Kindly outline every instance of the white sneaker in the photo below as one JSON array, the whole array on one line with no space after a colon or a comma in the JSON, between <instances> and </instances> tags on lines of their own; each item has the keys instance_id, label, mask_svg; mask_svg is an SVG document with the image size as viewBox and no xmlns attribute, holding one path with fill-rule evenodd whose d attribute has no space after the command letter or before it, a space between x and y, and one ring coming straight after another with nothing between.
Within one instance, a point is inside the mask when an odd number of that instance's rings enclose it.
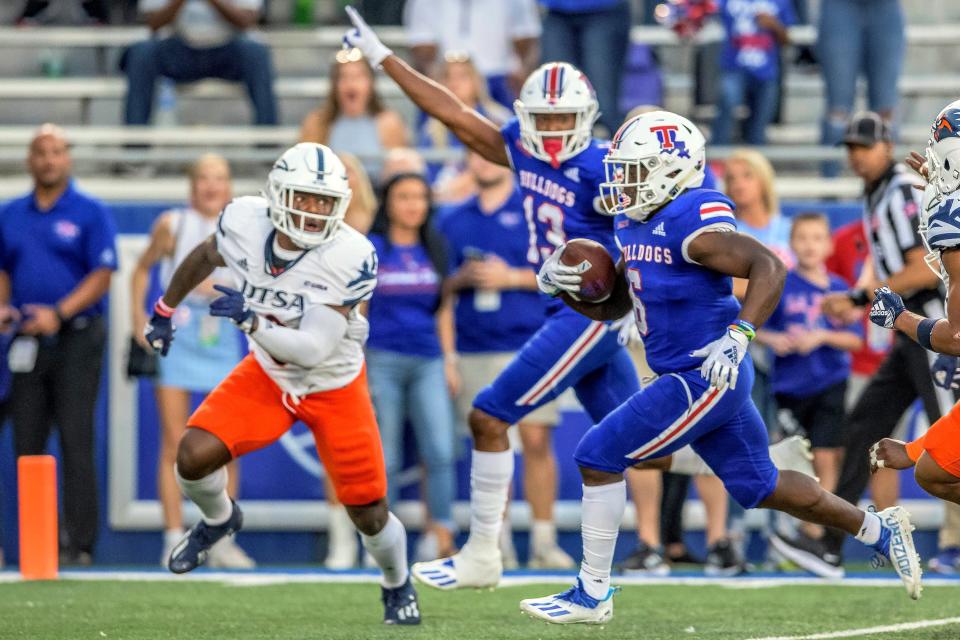
<instances>
[{"instance_id":1,"label":"white sneaker","mask_svg":"<svg viewBox=\"0 0 960 640\"><path fill-rule=\"evenodd\" d=\"M921 597L922 587L922 573L921 560L915 549L912 533L915 529L909 518L909 513L901 506L893 506L877 513L881 520L883 529L879 541L874 545L870 546L889 560L904 584L907 591L912 599L917 600Z\"/></svg>"},{"instance_id":2,"label":"white sneaker","mask_svg":"<svg viewBox=\"0 0 960 640\"><path fill-rule=\"evenodd\" d=\"M471 550L468 542L458 553L448 558L443 558L427 562L415 563L411 568L412 576L425 585L443 590L451 590L461 588L493 588L497 586L502 575L503 567L499 549L494 546L490 552L479 555Z\"/></svg>"},{"instance_id":3,"label":"white sneaker","mask_svg":"<svg viewBox=\"0 0 960 640\"><path fill-rule=\"evenodd\" d=\"M576 564L572 557L568 554L557 544L539 547L532 550L528 564L529 568L540 569L569 569L574 568Z\"/></svg>"},{"instance_id":4,"label":"white sneaker","mask_svg":"<svg viewBox=\"0 0 960 640\"><path fill-rule=\"evenodd\" d=\"M581 580L578 576L576 585L564 592L540 598L535 598L522 600L520 604L521 611L537 619L554 624L572 624L576 623L591 624L604 624L613 618L613 595L618 589L611 587L604 599L598 600L588 595L583 588Z\"/></svg>"},{"instance_id":5,"label":"white sneaker","mask_svg":"<svg viewBox=\"0 0 960 640\"><path fill-rule=\"evenodd\" d=\"M236 543L233 536L226 536L212 546L208 553L207 566L214 568L237 569L251 569L256 567L255 561L246 554Z\"/></svg>"},{"instance_id":6,"label":"white sneaker","mask_svg":"<svg viewBox=\"0 0 960 640\"><path fill-rule=\"evenodd\" d=\"M815 478L813 463L813 457L810 441L798 435L794 435L777 442L769 447L769 454L777 469L796 471Z\"/></svg>"},{"instance_id":7,"label":"white sneaker","mask_svg":"<svg viewBox=\"0 0 960 640\"><path fill-rule=\"evenodd\" d=\"M325 568L333 570L344 570L356 567L359 548L356 530L345 509L341 504L331 508L328 529L328 552L324 562Z\"/></svg>"}]
</instances>

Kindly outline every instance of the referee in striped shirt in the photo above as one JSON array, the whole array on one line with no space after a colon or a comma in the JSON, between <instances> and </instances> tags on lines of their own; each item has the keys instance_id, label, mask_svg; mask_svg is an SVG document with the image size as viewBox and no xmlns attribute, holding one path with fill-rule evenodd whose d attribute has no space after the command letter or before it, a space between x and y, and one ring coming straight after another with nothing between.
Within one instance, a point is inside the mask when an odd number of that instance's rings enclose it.
<instances>
[{"instance_id":1,"label":"referee in striped shirt","mask_svg":"<svg viewBox=\"0 0 960 640\"><path fill-rule=\"evenodd\" d=\"M891 130L877 113L863 112L853 116L843 139L851 169L864 180L865 196L863 223L872 259L865 267L860 286L848 292L825 296L823 307L826 314L839 318L848 317L870 303L874 288L886 285L901 295L908 310L931 317L944 317L939 278L925 265L926 250L918 231L922 192L912 186L920 181L905 165L894 161ZM853 407L846 420L846 454L836 491L837 495L855 504L862 496L869 481L868 449L873 442L891 435L902 416L917 398L921 399L931 424L950 409L954 401L953 394L934 385L930 371L933 355L905 336L897 334L890 352ZM842 565L842 549L845 533L827 530L820 559L837 568Z\"/></svg>"}]
</instances>

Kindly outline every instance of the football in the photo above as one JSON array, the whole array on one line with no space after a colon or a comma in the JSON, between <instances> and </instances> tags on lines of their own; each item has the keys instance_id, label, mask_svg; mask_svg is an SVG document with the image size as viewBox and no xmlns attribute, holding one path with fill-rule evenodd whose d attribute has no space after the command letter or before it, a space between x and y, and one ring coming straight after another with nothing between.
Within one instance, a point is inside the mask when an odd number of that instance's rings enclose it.
<instances>
[{"instance_id":1,"label":"football","mask_svg":"<svg viewBox=\"0 0 960 640\"><path fill-rule=\"evenodd\" d=\"M582 276L583 278L579 293L574 296L570 294L574 299L592 303L602 302L608 298L612 292L617 277L615 264L608 252L601 244L592 240L579 238L571 240L566 244L560 259L561 263L568 266L575 266L586 263Z\"/></svg>"}]
</instances>

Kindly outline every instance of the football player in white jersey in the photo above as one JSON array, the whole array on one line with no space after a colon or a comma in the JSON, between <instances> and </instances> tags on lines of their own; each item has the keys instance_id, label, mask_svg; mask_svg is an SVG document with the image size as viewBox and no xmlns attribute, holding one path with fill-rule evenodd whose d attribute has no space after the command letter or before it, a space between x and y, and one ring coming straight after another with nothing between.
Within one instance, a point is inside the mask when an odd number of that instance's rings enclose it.
<instances>
[{"instance_id":1,"label":"football player in white jersey","mask_svg":"<svg viewBox=\"0 0 960 640\"><path fill-rule=\"evenodd\" d=\"M386 624L419 624L420 618L416 594L408 576L405 527L386 507L386 475L378 428L367 388L363 349L368 327L356 305L370 297L376 284L377 257L371 242L342 222L351 197L344 166L330 148L303 142L285 152L272 167L264 196L235 198L221 213L216 232L194 249L178 267L145 329L146 340L163 356L170 349L175 329L170 319L177 304L218 266L227 266L240 284L238 290L216 285L223 295L210 304L210 314L231 319L248 337L251 353L213 390L188 421L188 427L179 444L175 472L181 489L199 508L203 517L174 549L167 564L172 572L185 573L202 564L211 545L242 527L242 512L226 493L227 474L224 465L235 458L268 445L280 438L299 419L313 431L318 454L342 503L362 535L363 545L381 568Z\"/></svg>"},{"instance_id":2,"label":"football player in white jersey","mask_svg":"<svg viewBox=\"0 0 960 640\"><path fill-rule=\"evenodd\" d=\"M956 389L960 381L957 371L960 352L960 290L954 288L960 284L960 99L946 106L934 121L925 156L913 153L907 162L927 179L922 207L919 230L929 252L927 262L945 283L947 319L931 319L906 311L901 297L886 287L877 289L869 317L875 324L900 331L927 349L941 354L934 365L934 382L942 387ZM909 444L886 437L872 447L870 454L872 468L905 469L915 465L915 477L919 485L934 496L960 504L960 403L935 423L925 433Z\"/></svg>"}]
</instances>

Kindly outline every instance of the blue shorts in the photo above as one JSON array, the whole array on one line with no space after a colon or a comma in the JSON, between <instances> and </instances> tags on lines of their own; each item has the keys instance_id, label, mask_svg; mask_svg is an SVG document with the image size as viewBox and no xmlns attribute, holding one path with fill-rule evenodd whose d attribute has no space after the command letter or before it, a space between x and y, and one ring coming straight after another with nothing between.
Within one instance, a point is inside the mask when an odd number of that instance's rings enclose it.
<instances>
[{"instance_id":1,"label":"blue shorts","mask_svg":"<svg viewBox=\"0 0 960 640\"><path fill-rule=\"evenodd\" d=\"M767 430L750 396L754 377L752 362L748 357L741 365L736 389L719 390L708 385L697 370L663 375L610 414L586 433L577 447L574 460L582 467L618 474L642 460L663 457L689 444L705 461L723 482L730 495L744 508L755 508L774 491L779 473L769 457Z\"/></svg>"},{"instance_id":2,"label":"blue shorts","mask_svg":"<svg viewBox=\"0 0 960 640\"><path fill-rule=\"evenodd\" d=\"M569 308L565 307L547 318L543 326L520 349L512 361L493 382L477 395L472 406L512 425L538 407L554 399L568 388L573 387L578 399L593 421L597 422L637 392L639 386L635 368L626 350L617 343L617 329L612 329L610 323L592 321Z\"/></svg>"}]
</instances>

